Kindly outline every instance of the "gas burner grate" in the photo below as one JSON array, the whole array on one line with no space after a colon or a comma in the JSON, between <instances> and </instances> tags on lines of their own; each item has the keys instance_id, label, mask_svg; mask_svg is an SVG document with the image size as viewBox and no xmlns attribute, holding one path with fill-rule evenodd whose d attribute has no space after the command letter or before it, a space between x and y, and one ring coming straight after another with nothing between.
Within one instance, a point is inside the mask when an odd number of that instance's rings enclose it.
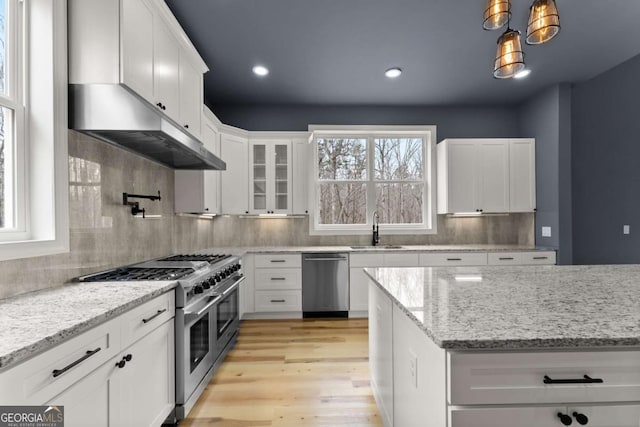
<instances>
[{"instance_id":1,"label":"gas burner grate","mask_svg":"<svg viewBox=\"0 0 640 427\"><path fill-rule=\"evenodd\" d=\"M121 281L150 281L177 280L194 272L193 268L146 268L124 267L82 278L81 281L86 282Z\"/></svg>"},{"instance_id":2,"label":"gas burner grate","mask_svg":"<svg viewBox=\"0 0 640 427\"><path fill-rule=\"evenodd\" d=\"M227 258L231 257L231 255L221 254L180 254L160 259L159 261L204 261L209 262L209 265Z\"/></svg>"}]
</instances>

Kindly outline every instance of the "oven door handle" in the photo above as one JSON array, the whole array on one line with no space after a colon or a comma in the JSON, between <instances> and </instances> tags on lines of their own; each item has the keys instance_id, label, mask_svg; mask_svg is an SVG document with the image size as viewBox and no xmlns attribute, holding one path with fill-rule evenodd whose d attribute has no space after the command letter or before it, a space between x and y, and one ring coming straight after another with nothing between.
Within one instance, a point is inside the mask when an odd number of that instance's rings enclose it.
<instances>
[{"instance_id":1,"label":"oven door handle","mask_svg":"<svg viewBox=\"0 0 640 427\"><path fill-rule=\"evenodd\" d=\"M230 293L234 291L239 287L240 283L246 279L246 276L241 276L227 289L220 295L223 297L227 296Z\"/></svg>"},{"instance_id":2,"label":"oven door handle","mask_svg":"<svg viewBox=\"0 0 640 427\"><path fill-rule=\"evenodd\" d=\"M190 323L190 322L199 318L208 311L221 300L222 296L216 296L200 310L196 312L184 312L185 320L185 324Z\"/></svg>"}]
</instances>

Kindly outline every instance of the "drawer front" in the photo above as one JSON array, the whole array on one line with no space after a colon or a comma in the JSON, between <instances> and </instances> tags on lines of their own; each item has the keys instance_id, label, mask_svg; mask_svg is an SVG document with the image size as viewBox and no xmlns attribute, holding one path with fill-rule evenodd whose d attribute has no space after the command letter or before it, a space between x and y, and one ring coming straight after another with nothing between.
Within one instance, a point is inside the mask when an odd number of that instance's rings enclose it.
<instances>
[{"instance_id":1,"label":"drawer front","mask_svg":"<svg viewBox=\"0 0 640 427\"><path fill-rule=\"evenodd\" d=\"M432 253L420 254L420 266L472 266L487 265L487 253L481 252L483 253Z\"/></svg>"},{"instance_id":2,"label":"drawer front","mask_svg":"<svg viewBox=\"0 0 640 427\"><path fill-rule=\"evenodd\" d=\"M522 265L524 261L523 262L522 254L518 252L498 252L496 253L488 253L487 256L489 265Z\"/></svg>"},{"instance_id":3,"label":"drawer front","mask_svg":"<svg viewBox=\"0 0 640 427\"><path fill-rule=\"evenodd\" d=\"M558 416L558 413L566 414L566 407L560 405L558 406L532 407L473 408L453 408L449 409L449 418L448 427L548 427L563 426ZM574 420L571 425L579 425Z\"/></svg>"},{"instance_id":4,"label":"drawer front","mask_svg":"<svg viewBox=\"0 0 640 427\"><path fill-rule=\"evenodd\" d=\"M255 255L255 268L301 268L301 254L297 253L295 254L277 254L259 255Z\"/></svg>"},{"instance_id":5,"label":"drawer front","mask_svg":"<svg viewBox=\"0 0 640 427\"><path fill-rule=\"evenodd\" d=\"M50 349L43 353L0 374L0 401L7 403L19 405L39 405L48 401L84 377L116 355L120 349L121 333L119 319L114 319Z\"/></svg>"},{"instance_id":6,"label":"drawer front","mask_svg":"<svg viewBox=\"0 0 640 427\"><path fill-rule=\"evenodd\" d=\"M122 319L122 348L126 347L157 328L171 318L175 317L175 292L171 291L161 295L123 314Z\"/></svg>"},{"instance_id":7,"label":"drawer front","mask_svg":"<svg viewBox=\"0 0 640 427\"><path fill-rule=\"evenodd\" d=\"M384 267L415 267L419 266L419 254L415 253L396 253L392 254L384 254Z\"/></svg>"},{"instance_id":8,"label":"drawer front","mask_svg":"<svg viewBox=\"0 0 640 427\"><path fill-rule=\"evenodd\" d=\"M449 353L449 402L456 405L477 404L500 404L576 402L621 402L640 401L640 351L601 351L594 352L486 353L481 354L463 353ZM602 380L602 383L592 382L588 378Z\"/></svg>"},{"instance_id":9,"label":"drawer front","mask_svg":"<svg viewBox=\"0 0 640 427\"><path fill-rule=\"evenodd\" d=\"M553 265L557 263L556 256L556 251L534 251L532 252L522 252L521 255L522 265Z\"/></svg>"},{"instance_id":10,"label":"drawer front","mask_svg":"<svg viewBox=\"0 0 640 427\"><path fill-rule=\"evenodd\" d=\"M256 269L255 274L255 290L276 290L297 289L301 289L302 282L301 275L301 268L282 269L270 268L268 269Z\"/></svg>"},{"instance_id":11,"label":"drawer front","mask_svg":"<svg viewBox=\"0 0 640 427\"><path fill-rule=\"evenodd\" d=\"M282 290L278 291L255 291L255 302L256 312L279 312L302 311L302 296L300 290Z\"/></svg>"},{"instance_id":12,"label":"drawer front","mask_svg":"<svg viewBox=\"0 0 640 427\"><path fill-rule=\"evenodd\" d=\"M350 254L350 267L380 267L384 266L384 258L383 254Z\"/></svg>"},{"instance_id":13,"label":"drawer front","mask_svg":"<svg viewBox=\"0 0 640 427\"><path fill-rule=\"evenodd\" d=\"M449 410L449 427L537 427L564 426L558 414L569 417L573 426L587 425L591 427L640 427L640 405L604 405L582 406L562 406L529 407L470 408L453 408ZM578 422L578 416L582 424Z\"/></svg>"}]
</instances>

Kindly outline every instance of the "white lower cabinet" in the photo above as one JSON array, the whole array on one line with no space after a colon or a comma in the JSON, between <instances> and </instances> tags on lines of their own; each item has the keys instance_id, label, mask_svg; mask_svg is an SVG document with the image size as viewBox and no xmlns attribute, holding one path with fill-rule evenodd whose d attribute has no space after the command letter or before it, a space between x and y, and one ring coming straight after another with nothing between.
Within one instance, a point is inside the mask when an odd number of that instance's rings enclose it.
<instances>
[{"instance_id":1,"label":"white lower cabinet","mask_svg":"<svg viewBox=\"0 0 640 427\"><path fill-rule=\"evenodd\" d=\"M261 317L261 312L268 317L275 315L286 318L295 317L300 317L302 312L302 276L301 253L292 254L258 254L254 256L253 280L255 317Z\"/></svg>"},{"instance_id":2,"label":"white lower cabinet","mask_svg":"<svg viewBox=\"0 0 640 427\"><path fill-rule=\"evenodd\" d=\"M174 317L175 308L173 290L155 298L107 322L97 326L0 374L0 403L16 405L41 405L64 406L65 426L70 427L102 426L119 427L143 427L160 426L175 406Z\"/></svg>"},{"instance_id":3,"label":"white lower cabinet","mask_svg":"<svg viewBox=\"0 0 640 427\"><path fill-rule=\"evenodd\" d=\"M394 412L393 359L393 349L392 345L393 333L392 313L393 309L391 300L376 285L372 284L369 291L369 359L372 390L384 424L387 427L393 426Z\"/></svg>"},{"instance_id":4,"label":"white lower cabinet","mask_svg":"<svg viewBox=\"0 0 640 427\"><path fill-rule=\"evenodd\" d=\"M437 346L415 322L374 282L370 281L369 296L369 353L372 390L385 427L441 427L561 427L565 425L600 427L640 427L640 349L617 349L562 351L448 351Z\"/></svg>"}]
</instances>

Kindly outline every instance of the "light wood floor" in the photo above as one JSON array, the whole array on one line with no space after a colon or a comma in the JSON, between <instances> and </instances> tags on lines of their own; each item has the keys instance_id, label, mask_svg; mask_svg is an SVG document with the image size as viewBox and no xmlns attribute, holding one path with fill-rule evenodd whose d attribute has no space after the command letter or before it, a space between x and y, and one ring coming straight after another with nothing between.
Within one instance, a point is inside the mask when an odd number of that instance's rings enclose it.
<instances>
[{"instance_id":1,"label":"light wood floor","mask_svg":"<svg viewBox=\"0 0 640 427\"><path fill-rule=\"evenodd\" d=\"M180 427L220 426L225 427L271 426L278 427L346 426L353 427L379 427L382 423L369 385L367 319L307 319L303 320L251 320L242 322L238 342L205 390L188 418L180 423Z\"/></svg>"}]
</instances>

